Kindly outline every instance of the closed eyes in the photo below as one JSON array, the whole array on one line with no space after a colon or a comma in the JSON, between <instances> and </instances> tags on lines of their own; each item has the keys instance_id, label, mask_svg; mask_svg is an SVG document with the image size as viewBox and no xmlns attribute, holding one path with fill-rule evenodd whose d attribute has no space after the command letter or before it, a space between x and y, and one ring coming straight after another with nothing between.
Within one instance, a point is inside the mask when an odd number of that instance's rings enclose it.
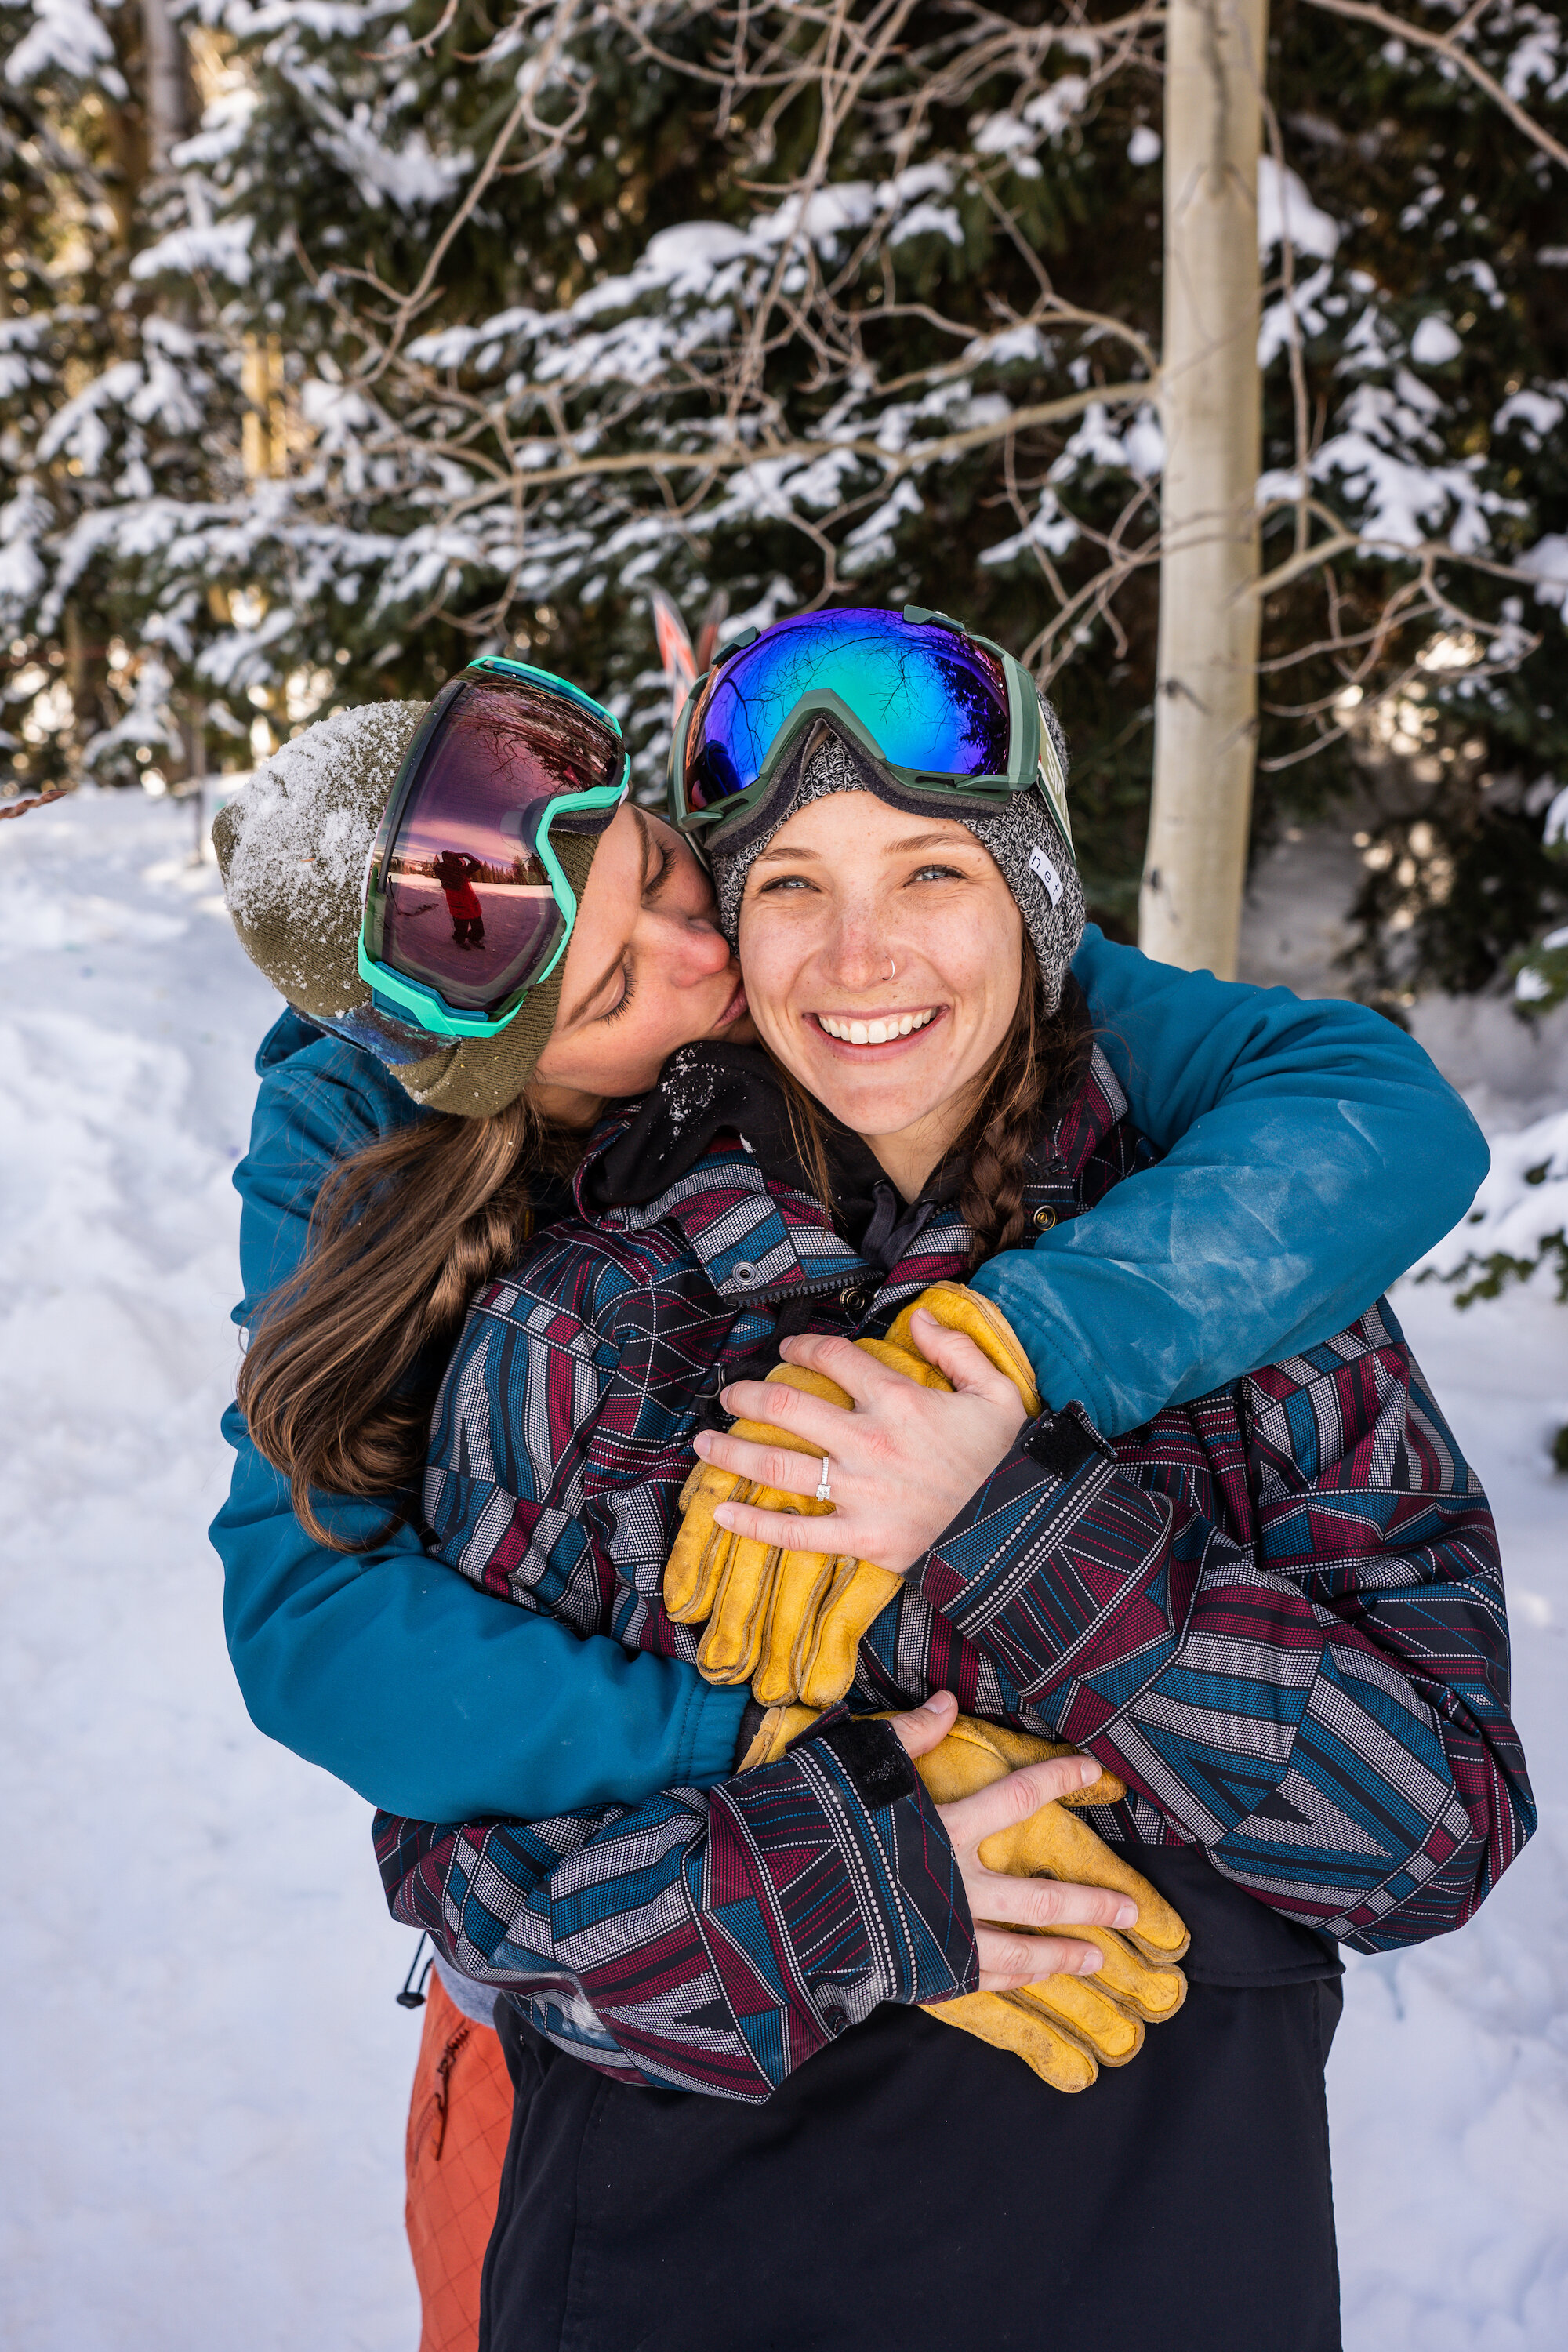
<instances>
[{"instance_id":1,"label":"closed eyes","mask_svg":"<svg viewBox=\"0 0 1568 2352\"><path fill-rule=\"evenodd\" d=\"M602 1022L612 1022L625 1016L636 994L632 961L629 956L622 968L624 982L622 992L616 1003L595 1017ZM644 904L656 901L677 862L667 851L662 854L657 869L649 874L642 891Z\"/></svg>"},{"instance_id":2,"label":"closed eyes","mask_svg":"<svg viewBox=\"0 0 1568 2352\"><path fill-rule=\"evenodd\" d=\"M618 1020L627 1012L635 993L634 982L629 963L625 969L624 984L622 992L616 1003L598 1018L607 1023Z\"/></svg>"}]
</instances>

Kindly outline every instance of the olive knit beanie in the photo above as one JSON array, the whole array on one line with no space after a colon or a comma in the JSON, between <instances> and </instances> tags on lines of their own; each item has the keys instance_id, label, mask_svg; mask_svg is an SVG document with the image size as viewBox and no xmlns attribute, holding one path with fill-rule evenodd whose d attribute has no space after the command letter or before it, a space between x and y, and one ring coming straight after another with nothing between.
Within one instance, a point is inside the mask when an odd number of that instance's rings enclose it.
<instances>
[{"instance_id":1,"label":"olive knit beanie","mask_svg":"<svg viewBox=\"0 0 1568 2352\"><path fill-rule=\"evenodd\" d=\"M994 857L1017 904L1038 960L1047 1011L1055 1012L1086 920L1085 900L1076 862L1040 792L1030 789L1000 804L966 803L956 793L947 813L973 835ZM858 745L847 740L825 719L810 730L763 810L710 838L705 846L713 871L721 929L732 946L738 943L740 911L746 878L756 857L793 814L816 800L841 792L866 792L901 810L930 815L932 804L898 787ZM1067 756L1052 715L1053 735L1065 777Z\"/></svg>"},{"instance_id":2,"label":"olive knit beanie","mask_svg":"<svg viewBox=\"0 0 1568 2352\"><path fill-rule=\"evenodd\" d=\"M364 879L380 820L428 704L388 701L345 709L295 736L258 767L244 793L223 808L214 824L214 838L229 911L245 951L288 1002L309 1019L377 1053L416 1102L431 1109L470 1117L490 1116L507 1107L528 1085L557 1017L564 961L526 997L514 1020L494 1039L438 1040L399 1022L380 1022L356 963ZM598 836L560 830L552 843L581 900Z\"/></svg>"}]
</instances>

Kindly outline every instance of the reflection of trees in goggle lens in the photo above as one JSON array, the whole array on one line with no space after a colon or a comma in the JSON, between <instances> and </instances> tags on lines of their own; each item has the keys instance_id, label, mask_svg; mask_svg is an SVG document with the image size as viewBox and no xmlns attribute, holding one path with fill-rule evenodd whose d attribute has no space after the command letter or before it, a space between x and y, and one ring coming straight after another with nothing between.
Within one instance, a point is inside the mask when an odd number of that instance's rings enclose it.
<instances>
[{"instance_id":1,"label":"reflection of trees in goggle lens","mask_svg":"<svg viewBox=\"0 0 1568 2352\"><path fill-rule=\"evenodd\" d=\"M563 698L479 686L466 689L448 733L449 743L474 753L499 784L514 780L520 768L530 773L542 795L582 791L614 782L619 766L618 748L606 728Z\"/></svg>"},{"instance_id":2,"label":"reflection of trees in goggle lens","mask_svg":"<svg viewBox=\"0 0 1568 2352\"><path fill-rule=\"evenodd\" d=\"M487 882L548 888L550 877L536 853L537 824L548 800L616 781L622 761L618 744L605 727L562 698L480 686L465 688L430 751L402 820L392 862L395 872L432 874L434 858L443 851L478 856Z\"/></svg>"},{"instance_id":3,"label":"reflection of trees in goggle lens","mask_svg":"<svg viewBox=\"0 0 1568 2352\"><path fill-rule=\"evenodd\" d=\"M548 800L618 781L624 760L611 730L561 698L471 685L455 698L447 725L434 743L403 817L392 855L383 953L409 976L427 982L459 1010L491 1011L519 986L530 984L558 942L563 923L537 841L538 824Z\"/></svg>"},{"instance_id":4,"label":"reflection of trees in goggle lens","mask_svg":"<svg viewBox=\"0 0 1568 2352\"><path fill-rule=\"evenodd\" d=\"M712 807L750 786L794 709L813 691L835 693L867 730L893 765L960 775L1002 772L1009 756L1005 675L978 649L913 644L870 623L858 631L835 630L816 637L781 638L719 677L700 714L689 757L688 793L694 808Z\"/></svg>"}]
</instances>

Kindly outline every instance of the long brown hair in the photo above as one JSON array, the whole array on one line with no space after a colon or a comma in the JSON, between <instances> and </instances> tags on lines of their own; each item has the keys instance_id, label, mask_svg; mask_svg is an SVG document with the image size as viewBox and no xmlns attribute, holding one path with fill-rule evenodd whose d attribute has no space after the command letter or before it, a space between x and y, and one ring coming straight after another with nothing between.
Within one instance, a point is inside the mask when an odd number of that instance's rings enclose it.
<instances>
[{"instance_id":1,"label":"long brown hair","mask_svg":"<svg viewBox=\"0 0 1568 2352\"><path fill-rule=\"evenodd\" d=\"M965 1165L965 1174L957 1206L973 1238L971 1266L1031 1236L1024 1204L1029 1155L1048 1116L1065 1110L1084 1083L1093 1051L1093 1027L1082 990L1069 971L1055 1011L1047 1010L1044 982L1032 941L1025 931L1019 993L1010 1027L981 1079L973 1110L947 1156ZM797 1150L811 1174L819 1200L830 1210L833 1196L826 1139L818 1105L799 1084L782 1072Z\"/></svg>"},{"instance_id":2,"label":"long brown hair","mask_svg":"<svg viewBox=\"0 0 1568 2352\"><path fill-rule=\"evenodd\" d=\"M323 1186L311 1218L306 1254L296 1275L264 1301L252 1329L236 1391L254 1444L289 1478L295 1514L312 1538L337 1549L365 1549L385 1530L352 1544L321 1523L310 1490L362 1498L410 1497L423 1470L434 1384L475 1292L514 1263L532 1228L530 1178L539 1171L567 1173L581 1154L583 1137L547 1123L524 1096L498 1114L480 1119L437 1114L376 1141L339 1164Z\"/></svg>"}]
</instances>

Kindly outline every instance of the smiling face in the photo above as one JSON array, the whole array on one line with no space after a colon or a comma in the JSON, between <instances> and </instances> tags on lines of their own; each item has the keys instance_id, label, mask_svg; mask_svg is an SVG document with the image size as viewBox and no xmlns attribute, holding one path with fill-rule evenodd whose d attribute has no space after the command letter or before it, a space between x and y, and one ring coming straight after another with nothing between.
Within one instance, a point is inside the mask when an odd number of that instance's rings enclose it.
<instances>
[{"instance_id":1,"label":"smiling face","mask_svg":"<svg viewBox=\"0 0 1568 2352\"><path fill-rule=\"evenodd\" d=\"M718 926L710 878L685 839L661 820L628 803L620 808L598 844L564 962L560 1013L529 1092L545 1114L574 1127L590 1123L605 1098L645 1092L671 1052L696 1039L722 1036L738 1042L752 1037L738 967Z\"/></svg>"},{"instance_id":2,"label":"smiling face","mask_svg":"<svg viewBox=\"0 0 1568 2352\"><path fill-rule=\"evenodd\" d=\"M752 1017L768 1051L844 1125L865 1139L905 1196L911 1199L963 1127L982 1079L1013 1023L1022 980L1023 920L998 866L979 842L955 821L906 814L859 792L831 794L795 813L759 855L747 877L740 927L741 961Z\"/></svg>"}]
</instances>

